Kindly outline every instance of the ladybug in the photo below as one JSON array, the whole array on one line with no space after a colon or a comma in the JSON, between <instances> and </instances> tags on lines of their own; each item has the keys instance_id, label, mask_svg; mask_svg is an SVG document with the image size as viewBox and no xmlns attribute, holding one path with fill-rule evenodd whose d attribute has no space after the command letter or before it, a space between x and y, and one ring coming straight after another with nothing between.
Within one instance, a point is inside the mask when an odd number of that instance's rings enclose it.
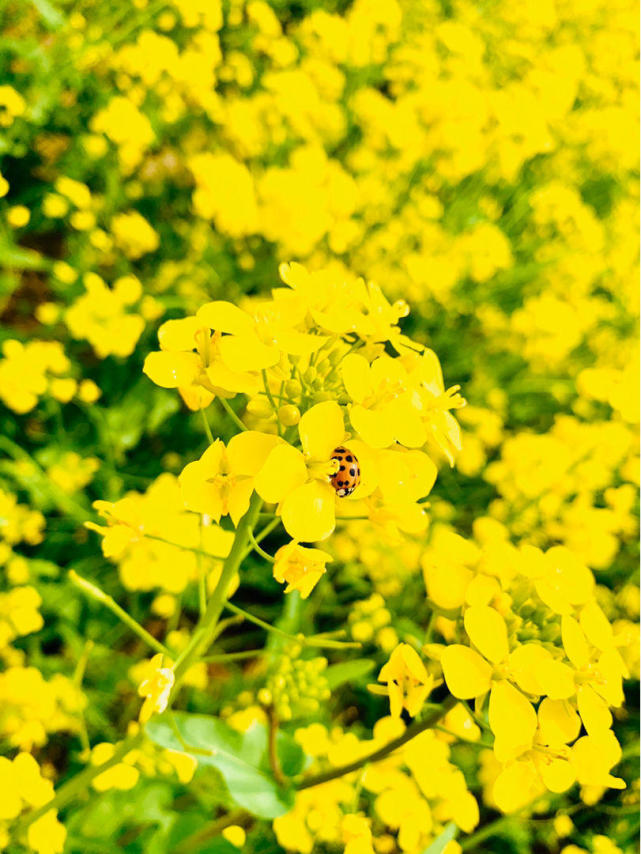
<instances>
[{"instance_id":1,"label":"ladybug","mask_svg":"<svg viewBox=\"0 0 641 854\"><path fill-rule=\"evenodd\" d=\"M348 449L343 446L338 446L332 453L331 459L338 461L339 465L338 469L330 478L330 482L335 490L338 497L345 497L351 495L360 483L360 467L356 456Z\"/></svg>"}]
</instances>

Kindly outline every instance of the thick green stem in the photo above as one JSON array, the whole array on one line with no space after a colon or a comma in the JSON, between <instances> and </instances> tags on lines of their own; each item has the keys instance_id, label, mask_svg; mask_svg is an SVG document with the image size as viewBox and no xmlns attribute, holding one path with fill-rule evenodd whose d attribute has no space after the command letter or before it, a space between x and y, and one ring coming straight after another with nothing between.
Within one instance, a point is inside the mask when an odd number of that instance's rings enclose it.
<instances>
[{"instance_id":1,"label":"thick green stem","mask_svg":"<svg viewBox=\"0 0 641 854\"><path fill-rule=\"evenodd\" d=\"M211 641L217 624L225 604L229 587L232 580L239 568L246 551L250 534L255 524L262 502L259 496L255 492L251 499L249 509L239 522L233 544L229 554L224 562L219 580L209 600L207 607L196 628L190 642L176 662L174 669L175 678L177 687L181 677Z\"/></svg>"},{"instance_id":2,"label":"thick green stem","mask_svg":"<svg viewBox=\"0 0 641 854\"><path fill-rule=\"evenodd\" d=\"M349 764L335 768L304 780L297 785L298 790L307 789L346 775L360 769L373 762L380 761L395 751L409 741L426 730L433 728L444 715L455 706L458 701L451 694L438 707L431 709L426 718L419 722L415 722L408 727L404 733L381 748L366 756Z\"/></svg>"}]
</instances>

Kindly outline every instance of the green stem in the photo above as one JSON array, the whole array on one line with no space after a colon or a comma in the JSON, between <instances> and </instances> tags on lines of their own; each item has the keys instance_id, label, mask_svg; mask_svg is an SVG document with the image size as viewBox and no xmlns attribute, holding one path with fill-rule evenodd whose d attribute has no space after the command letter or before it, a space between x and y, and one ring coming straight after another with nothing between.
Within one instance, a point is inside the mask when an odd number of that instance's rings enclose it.
<instances>
[{"instance_id":1,"label":"green stem","mask_svg":"<svg viewBox=\"0 0 641 854\"><path fill-rule=\"evenodd\" d=\"M61 809L81 794L87 791L93 779L120 762L127 754L138 746L143 738L143 734L140 732L130 737L125 739L115 751L111 758L100 765L88 767L59 788L52 799L37 809L27 814L17 825L18 832L26 830L30 825L51 810Z\"/></svg>"},{"instance_id":2,"label":"green stem","mask_svg":"<svg viewBox=\"0 0 641 854\"><path fill-rule=\"evenodd\" d=\"M253 535L253 532L249 531L249 539L253 547L253 550L262 557L269 562L274 563L275 561L274 557L268 554L259 544Z\"/></svg>"},{"instance_id":3,"label":"green stem","mask_svg":"<svg viewBox=\"0 0 641 854\"><path fill-rule=\"evenodd\" d=\"M175 690L181 677L211 641L215 629L225 604L227 594L231 581L238 570L243 559L249 538L249 533L253 528L263 502L255 492L251 498L249 508L238 524L234 541L228 556L224 562L219 580L209 600L206 611L200 620L188 645L175 663L174 670L176 682Z\"/></svg>"},{"instance_id":4,"label":"green stem","mask_svg":"<svg viewBox=\"0 0 641 854\"><path fill-rule=\"evenodd\" d=\"M451 694L437 707L431 709L424 720L415 722L408 727L402 734L374 752L356 761L330 770L306 779L300 782L297 787L298 790L310 788L341 777L358 770L373 762L380 761L426 730L433 728L444 715L455 706L458 701Z\"/></svg>"},{"instance_id":5,"label":"green stem","mask_svg":"<svg viewBox=\"0 0 641 854\"><path fill-rule=\"evenodd\" d=\"M254 624L272 633L303 646L307 646L321 648L361 648L361 644L357 642L344 642L329 640L322 636L313 637L315 636L308 637L302 634L295 635L287 632L260 619L249 612L237 606L230 602L226 602L224 607L236 614L243 617Z\"/></svg>"},{"instance_id":6,"label":"green stem","mask_svg":"<svg viewBox=\"0 0 641 854\"><path fill-rule=\"evenodd\" d=\"M269 385L267 373L263 368L262 372L263 384L267 397L276 417L278 435L282 436L282 427L279 416L277 407Z\"/></svg>"},{"instance_id":7,"label":"green stem","mask_svg":"<svg viewBox=\"0 0 641 854\"><path fill-rule=\"evenodd\" d=\"M68 576L71 582L85 593L95 600L102 603L110 610L137 635L154 650L172 659L175 655L147 631L132 617L110 596L104 593L100 588L78 575L74 570L70 570Z\"/></svg>"},{"instance_id":8,"label":"green stem","mask_svg":"<svg viewBox=\"0 0 641 854\"><path fill-rule=\"evenodd\" d=\"M214 443L214 439L208 420L205 410L201 408L200 410L205 431L210 445Z\"/></svg>"},{"instance_id":9,"label":"green stem","mask_svg":"<svg viewBox=\"0 0 641 854\"><path fill-rule=\"evenodd\" d=\"M251 818L246 811L240 809L227 814L220 818L201 828L191 835L181 841L174 849L174 854L188 854L188 852L196 852L204 850L204 845L207 841L216 837L228 826L238 824L248 824Z\"/></svg>"},{"instance_id":10,"label":"green stem","mask_svg":"<svg viewBox=\"0 0 641 854\"><path fill-rule=\"evenodd\" d=\"M269 761L273 776L277 784L281 786L285 786L287 781L280 764L277 748L278 728L278 720L273 705L268 710L269 735L268 740L268 751Z\"/></svg>"},{"instance_id":11,"label":"green stem","mask_svg":"<svg viewBox=\"0 0 641 854\"><path fill-rule=\"evenodd\" d=\"M197 555L219 561L226 561L225 557L218 555L212 554L203 549L173 542L162 537L145 533L144 538L158 542L184 550L189 551Z\"/></svg>"},{"instance_id":12,"label":"green stem","mask_svg":"<svg viewBox=\"0 0 641 854\"><path fill-rule=\"evenodd\" d=\"M237 415L232 408L225 398L219 396L218 399L228 415L234 422L239 429L243 431L247 431L247 427Z\"/></svg>"},{"instance_id":13,"label":"green stem","mask_svg":"<svg viewBox=\"0 0 641 854\"><path fill-rule=\"evenodd\" d=\"M266 654L266 649L254 649L228 653L218 654L203 657L201 661L208 663L224 663L230 661L240 660L252 658Z\"/></svg>"},{"instance_id":14,"label":"green stem","mask_svg":"<svg viewBox=\"0 0 641 854\"><path fill-rule=\"evenodd\" d=\"M49 478L46 472L26 450L5 436L0 436L0 448L4 449L14 460L23 460L32 465L41 482L41 486L61 512L78 522L84 523L91 514L90 510L84 507L61 489Z\"/></svg>"}]
</instances>

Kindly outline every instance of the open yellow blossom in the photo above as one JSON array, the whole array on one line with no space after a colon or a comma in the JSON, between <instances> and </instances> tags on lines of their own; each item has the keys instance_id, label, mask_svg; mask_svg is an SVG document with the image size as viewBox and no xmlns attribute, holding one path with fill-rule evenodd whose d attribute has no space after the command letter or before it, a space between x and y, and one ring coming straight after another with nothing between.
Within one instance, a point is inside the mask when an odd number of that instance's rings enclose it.
<instances>
[{"instance_id":1,"label":"open yellow blossom","mask_svg":"<svg viewBox=\"0 0 641 854\"><path fill-rule=\"evenodd\" d=\"M382 668L379 675L379 681L387 683L387 692L390 702L390 712L393 717L399 717L404 707L413 718L417 715L431 691L433 686L433 678L427 672L419 656L411 646L405 643L400 643L393 651L388 662Z\"/></svg>"},{"instance_id":2,"label":"open yellow blossom","mask_svg":"<svg viewBox=\"0 0 641 854\"><path fill-rule=\"evenodd\" d=\"M161 713L166 709L174 682L173 668L162 667L163 659L163 654L159 653L149 661L149 675L140 684L138 688L138 695L145 698L139 714L140 723L146 723L153 714Z\"/></svg>"},{"instance_id":3,"label":"open yellow blossom","mask_svg":"<svg viewBox=\"0 0 641 854\"><path fill-rule=\"evenodd\" d=\"M400 361L384 354L370 363L361 355L355 353L345 357L342 364L342 374L346 389L354 403L350 408L350 420L354 428L367 443L376 448L387 448L396 441L410 448L418 448L426 443L427 434L419 413L413 402L415 392L410 386L406 371Z\"/></svg>"},{"instance_id":4,"label":"open yellow blossom","mask_svg":"<svg viewBox=\"0 0 641 854\"><path fill-rule=\"evenodd\" d=\"M342 410L335 401L327 401L315 405L302 416L298 428L303 451L286 444L280 444L272 449L256 479L256 491L267 502L277 504L285 529L296 541L311 542L324 539L331 534L335 526L336 494L328 479L336 471L331 460L332 451L343 443L345 433Z\"/></svg>"},{"instance_id":5,"label":"open yellow blossom","mask_svg":"<svg viewBox=\"0 0 641 854\"><path fill-rule=\"evenodd\" d=\"M285 594L297 589L305 600L326 571L326 563L332 560L332 556L321 550L302 546L293 541L281 547L276 553L273 573L275 580L281 583L286 583Z\"/></svg>"},{"instance_id":6,"label":"open yellow blossom","mask_svg":"<svg viewBox=\"0 0 641 854\"><path fill-rule=\"evenodd\" d=\"M196 512L210 515L217 523L223 515L229 515L236 526L248 508L251 495L257 485L257 480L272 451L284 444L279 437L254 431L245 431L232 438L226 448L222 440L217 440L207 448L199 460L188 464L179 477L186 507Z\"/></svg>"}]
</instances>

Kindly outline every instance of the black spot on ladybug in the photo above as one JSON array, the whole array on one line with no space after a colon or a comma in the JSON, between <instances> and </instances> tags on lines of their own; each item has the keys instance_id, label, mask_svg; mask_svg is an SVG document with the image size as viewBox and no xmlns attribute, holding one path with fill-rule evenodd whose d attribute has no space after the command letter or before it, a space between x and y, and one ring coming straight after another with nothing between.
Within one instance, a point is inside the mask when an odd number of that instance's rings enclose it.
<instances>
[{"instance_id":1,"label":"black spot on ladybug","mask_svg":"<svg viewBox=\"0 0 641 854\"><path fill-rule=\"evenodd\" d=\"M336 472L330 477L330 481L336 492L339 497L345 497L352 494L360 482L360 467L358 461L354 455L348 452L346 448L340 446L335 449L332 454L331 459L341 463ZM349 469L346 472L346 466L342 464L343 461L350 463Z\"/></svg>"}]
</instances>

